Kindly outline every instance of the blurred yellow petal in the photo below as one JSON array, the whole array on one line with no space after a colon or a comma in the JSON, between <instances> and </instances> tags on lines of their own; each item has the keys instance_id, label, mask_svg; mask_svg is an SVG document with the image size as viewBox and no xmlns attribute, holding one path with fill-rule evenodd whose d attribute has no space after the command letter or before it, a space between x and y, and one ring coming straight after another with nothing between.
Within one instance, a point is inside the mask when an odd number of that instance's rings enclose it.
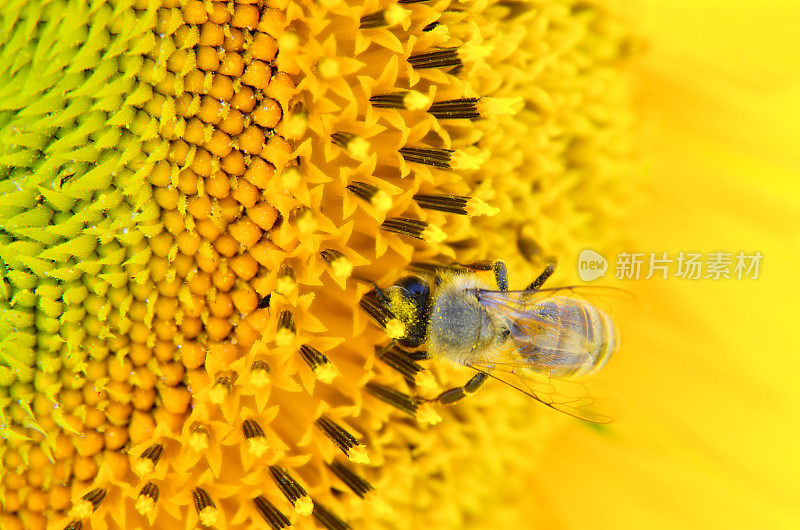
<instances>
[{"instance_id":1,"label":"blurred yellow petal","mask_svg":"<svg viewBox=\"0 0 800 530\"><path fill-rule=\"evenodd\" d=\"M617 364L611 368L630 405L630 416L599 434L577 425L558 434L537 477L537 490L549 497L563 528L798 528L800 511L796 502L800 464L796 443L800 433L797 417L800 389L796 381L800 364L795 345L800 244L800 154L795 146L800 134L800 79L796 27L800 6L782 2L665 2L642 1L638 31L647 46L639 71L638 101L643 114L649 164L648 195L643 208L625 225L626 250L675 254L681 251L759 251L764 255L758 280L645 280L623 283L639 300L619 316L624 345Z\"/></svg>"}]
</instances>

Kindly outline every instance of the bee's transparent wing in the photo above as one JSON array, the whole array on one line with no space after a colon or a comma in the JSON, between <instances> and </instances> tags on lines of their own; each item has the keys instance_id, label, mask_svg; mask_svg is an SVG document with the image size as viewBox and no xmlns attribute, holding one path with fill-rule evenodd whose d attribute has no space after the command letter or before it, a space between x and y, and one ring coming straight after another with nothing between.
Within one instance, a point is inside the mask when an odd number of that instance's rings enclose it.
<instances>
[{"instance_id":1,"label":"bee's transparent wing","mask_svg":"<svg viewBox=\"0 0 800 530\"><path fill-rule=\"evenodd\" d=\"M598 407L599 398L590 390L594 383L567 379L570 375L590 373L604 364L616 348L616 335L607 316L585 300L611 295L622 296L627 292L611 288L571 288L519 291L476 291L479 302L505 318L510 325L514 347L507 350L499 357L484 363L473 363L472 367L515 388L546 405L578 418L598 423L608 423L612 419Z\"/></svg>"},{"instance_id":2,"label":"bee's transparent wing","mask_svg":"<svg viewBox=\"0 0 800 530\"><path fill-rule=\"evenodd\" d=\"M498 364L472 363L468 366L508 385L537 401L549 407L574 417L594 423L604 424L611 423L614 418L606 411L608 399L604 397L597 397L603 393L593 390L594 383L579 381L565 380L546 376L521 365L502 363Z\"/></svg>"},{"instance_id":3,"label":"bee's transparent wing","mask_svg":"<svg viewBox=\"0 0 800 530\"><path fill-rule=\"evenodd\" d=\"M595 286L584 285L580 286L565 286L532 290L499 291L493 290L479 290L482 297L491 303L519 308L525 307L547 298L559 297L582 300L588 302L601 309L606 310L610 308L611 302L620 301L632 301L636 298L631 292L624 289L610 286Z\"/></svg>"},{"instance_id":4,"label":"bee's transparent wing","mask_svg":"<svg viewBox=\"0 0 800 530\"><path fill-rule=\"evenodd\" d=\"M502 316L508 324L518 355L529 368L557 377L586 374L600 368L614 352L617 335L612 321L608 316L573 290L560 289L545 291L476 291L477 300L493 313Z\"/></svg>"}]
</instances>

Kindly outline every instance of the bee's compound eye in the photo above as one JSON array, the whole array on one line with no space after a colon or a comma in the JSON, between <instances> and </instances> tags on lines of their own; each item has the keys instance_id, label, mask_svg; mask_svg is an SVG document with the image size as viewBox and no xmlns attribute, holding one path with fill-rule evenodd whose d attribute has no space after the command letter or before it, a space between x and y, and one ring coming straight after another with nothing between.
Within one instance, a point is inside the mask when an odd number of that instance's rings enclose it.
<instances>
[{"instance_id":1,"label":"bee's compound eye","mask_svg":"<svg viewBox=\"0 0 800 530\"><path fill-rule=\"evenodd\" d=\"M416 299L425 299L428 297L430 289L428 283L416 276L409 276L401 279L395 284L406 290L410 296Z\"/></svg>"}]
</instances>

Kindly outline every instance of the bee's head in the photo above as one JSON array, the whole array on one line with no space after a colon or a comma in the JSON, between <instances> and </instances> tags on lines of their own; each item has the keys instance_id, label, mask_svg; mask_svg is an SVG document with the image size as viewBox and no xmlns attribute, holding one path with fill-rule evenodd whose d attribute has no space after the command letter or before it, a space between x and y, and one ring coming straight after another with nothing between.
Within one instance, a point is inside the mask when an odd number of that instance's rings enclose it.
<instances>
[{"instance_id":1,"label":"bee's head","mask_svg":"<svg viewBox=\"0 0 800 530\"><path fill-rule=\"evenodd\" d=\"M405 326L406 333L398 342L402 345L408 347L418 347L425 341L428 316L428 309L430 293L430 285L424 280L415 276L407 276L400 279L393 285L384 290L384 302L388 308Z\"/></svg>"}]
</instances>

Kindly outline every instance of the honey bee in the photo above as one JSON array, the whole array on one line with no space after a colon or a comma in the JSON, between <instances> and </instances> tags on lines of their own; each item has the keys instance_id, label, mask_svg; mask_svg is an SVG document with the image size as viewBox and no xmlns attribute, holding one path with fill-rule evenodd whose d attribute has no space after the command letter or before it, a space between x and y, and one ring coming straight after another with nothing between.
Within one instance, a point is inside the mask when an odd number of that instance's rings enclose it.
<instances>
[{"instance_id":1,"label":"honey bee","mask_svg":"<svg viewBox=\"0 0 800 530\"><path fill-rule=\"evenodd\" d=\"M421 276L405 276L386 289L375 286L372 295L380 306L403 324L403 334L396 342L411 349L425 347L429 356L470 367L478 373L464 385L444 391L434 401L452 403L475 391L489 378L500 380L549 407L591 422L606 423L612 420L596 408L596 399L589 391L585 378L599 371L618 350L619 336L613 321L605 312L583 298L581 293L591 289L603 291L603 287L573 287L542 289L542 285L555 270L549 265L541 275L523 290L509 290L506 267L502 260L447 267L418 265ZM475 273L490 270L494 272L497 289L493 289Z\"/></svg>"}]
</instances>

